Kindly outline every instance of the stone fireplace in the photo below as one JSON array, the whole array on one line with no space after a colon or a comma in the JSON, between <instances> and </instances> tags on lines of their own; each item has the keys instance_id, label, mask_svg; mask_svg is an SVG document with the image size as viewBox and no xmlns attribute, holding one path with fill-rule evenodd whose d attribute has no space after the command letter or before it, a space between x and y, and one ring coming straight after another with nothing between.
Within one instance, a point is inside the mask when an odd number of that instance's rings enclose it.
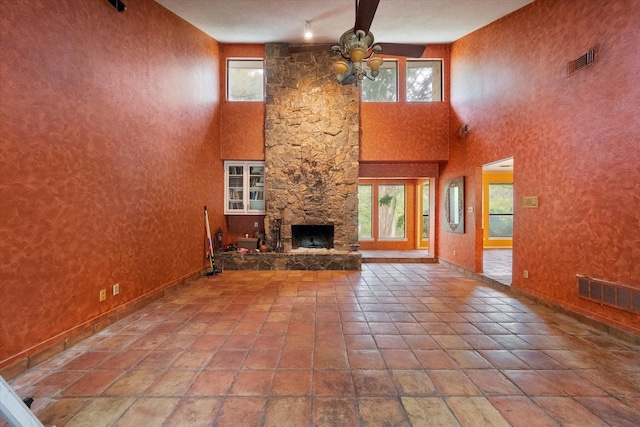
<instances>
[{"instance_id":1,"label":"stone fireplace","mask_svg":"<svg viewBox=\"0 0 640 427\"><path fill-rule=\"evenodd\" d=\"M359 123L358 92L354 86L344 86L337 83L332 72L333 58L326 52L289 54L287 44L266 44L265 179L265 225L267 243L273 245L275 220L281 220L280 237L285 252L291 251L301 241L293 236L293 227L331 224L333 229L332 246L336 251L349 251L350 245L357 242L357 184L359 164Z\"/></svg>"},{"instance_id":2,"label":"stone fireplace","mask_svg":"<svg viewBox=\"0 0 640 427\"><path fill-rule=\"evenodd\" d=\"M359 116L358 93L354 86L341 86L332 73L333 58L326 52L289 54L287 44L267 44L265 65L266 75L265 138L265 237L270 251L265 253L221 252L216 260L220 269L267 270L361 270L361 253L349 251L357 241L357 191L359 168Z\"/></svg>"}]
</instances>

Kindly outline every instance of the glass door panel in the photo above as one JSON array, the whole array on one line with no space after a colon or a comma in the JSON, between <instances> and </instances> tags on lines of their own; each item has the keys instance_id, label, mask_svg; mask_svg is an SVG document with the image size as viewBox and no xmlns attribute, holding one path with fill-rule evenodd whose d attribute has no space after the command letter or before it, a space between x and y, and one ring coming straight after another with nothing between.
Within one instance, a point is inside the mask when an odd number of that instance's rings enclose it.
<instances>
[{"instance_id":1,"label":"glass door panel","mask_svg":"<svg viewBox=\"0 0 640 427\"><path fill-rule=\"evenodd\" d=\"M380 184L378 187L378 237L380 240L387 239L404 239L406 235L405 232L405 184Z\"/></svg>"},{"instance_id":2,"label":"glass door panel","mask_svg":"<svg viewBox=\"0 0 640 427\"><path fill-rule=\"evenodd\" d=\"M244 197L244 167L235 165L233 166L228 166L228 208L231 212L236 210L241 211L245 210L243 201Z\"/></svg>"},{"instance_id":3,"label":"glass door panel","mask_svg":"<svg viewBox=\"0 0 640 427\"><path fill-rule=\"evenodd\" d=\"M419 248L428 248L429 234L429 224L430 220L429 215L430 205L429 207L430 199L430 195L429 182L426 182L420 185L419 204L420 214L419 219L420 217L419 242Z\"/></svg>"},{"instance_id":4,"label":"glass door panel","mask_svg":"<svg viewBox=\"0 0 640 427\"><path fill-rule=\"evenodd\" d=\"M264 166L249 166L249 210L253 211L255 210L262 211L265 209L264 202Z\"/></svg>"}]
</instances>

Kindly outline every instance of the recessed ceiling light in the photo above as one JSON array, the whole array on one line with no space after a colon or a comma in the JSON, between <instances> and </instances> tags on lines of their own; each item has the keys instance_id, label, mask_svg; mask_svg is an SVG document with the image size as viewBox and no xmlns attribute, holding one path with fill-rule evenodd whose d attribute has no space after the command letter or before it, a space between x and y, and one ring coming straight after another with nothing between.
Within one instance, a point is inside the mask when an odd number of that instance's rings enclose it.
<instances>
[{"instance_id":1,"label":"recessed ceiling light","mask_svg":"<svg viewBox=\"0 0 640 427\"><path fill-rule=\"evenodd\" d=\"M310 21L305 21L304 24L304 38L308 40L312 38L313 36L313 34L311 28Z\"/></svg>"}]
</instances>

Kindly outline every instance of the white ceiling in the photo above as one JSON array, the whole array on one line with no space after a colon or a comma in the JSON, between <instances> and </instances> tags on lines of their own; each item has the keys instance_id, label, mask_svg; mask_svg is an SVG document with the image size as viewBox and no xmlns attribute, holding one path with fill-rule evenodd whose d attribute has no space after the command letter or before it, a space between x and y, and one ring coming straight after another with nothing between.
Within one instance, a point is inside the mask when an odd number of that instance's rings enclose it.
<instances>
[{"instance_id":1,"label":"white ceiling","mask_svg":"<svg viewBox=\"0 0 640 427\"><path fill-rule=\"evenodd\" d=\"M155 0L160 4L200 29L221 43L310 43L303 38L304 21L310 21L314 36L313 43L336 43L342 33L353 27L355 19L355 0ZM534 0L381 0L371 27L377 42L427 44L450 43L483 26L532 2Z\"/></svg>"},{"instance_id":2,"label":"white ceiling","mask_svg":"<svg viewBox=\"0 0 640 427\"><path fill-rule=\"evenodd\" d=\"M513 157L510 158L506 159L489 164L483 165L483 172L514 172L514 162Z\"/></svg>"}]
</instances>

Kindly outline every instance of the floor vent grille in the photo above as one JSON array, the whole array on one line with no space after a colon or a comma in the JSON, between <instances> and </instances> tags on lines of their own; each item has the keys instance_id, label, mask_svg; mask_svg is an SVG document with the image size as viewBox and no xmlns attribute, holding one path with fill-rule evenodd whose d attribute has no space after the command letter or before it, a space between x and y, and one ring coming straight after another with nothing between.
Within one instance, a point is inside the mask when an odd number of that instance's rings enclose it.
<instances>
[{"instance_id":1,"label":"floor vent grille","mask_svg":"<svg viewBox=\"0 0 640 427\"><path fill-rule=\"evenodd\" d=\"M640 313L640 289L635 289L628 286L582 275L577 275L578 289L579 296L585 299L589 300L620 309L636 313Z\"/></svg>"},{"instance_id":2,"label":"floor vent grille","mask_svg":"<svg viewBox=\"0 0 640 427\"><path fill-rule=\"evenodd\" d=\"M591 49L581 56L575 60L569 61L568 66L568 76L570 76L576 72L584 68L596 60L596 52L595 48L591 48Z\"/></svg>"}]
</instances>

